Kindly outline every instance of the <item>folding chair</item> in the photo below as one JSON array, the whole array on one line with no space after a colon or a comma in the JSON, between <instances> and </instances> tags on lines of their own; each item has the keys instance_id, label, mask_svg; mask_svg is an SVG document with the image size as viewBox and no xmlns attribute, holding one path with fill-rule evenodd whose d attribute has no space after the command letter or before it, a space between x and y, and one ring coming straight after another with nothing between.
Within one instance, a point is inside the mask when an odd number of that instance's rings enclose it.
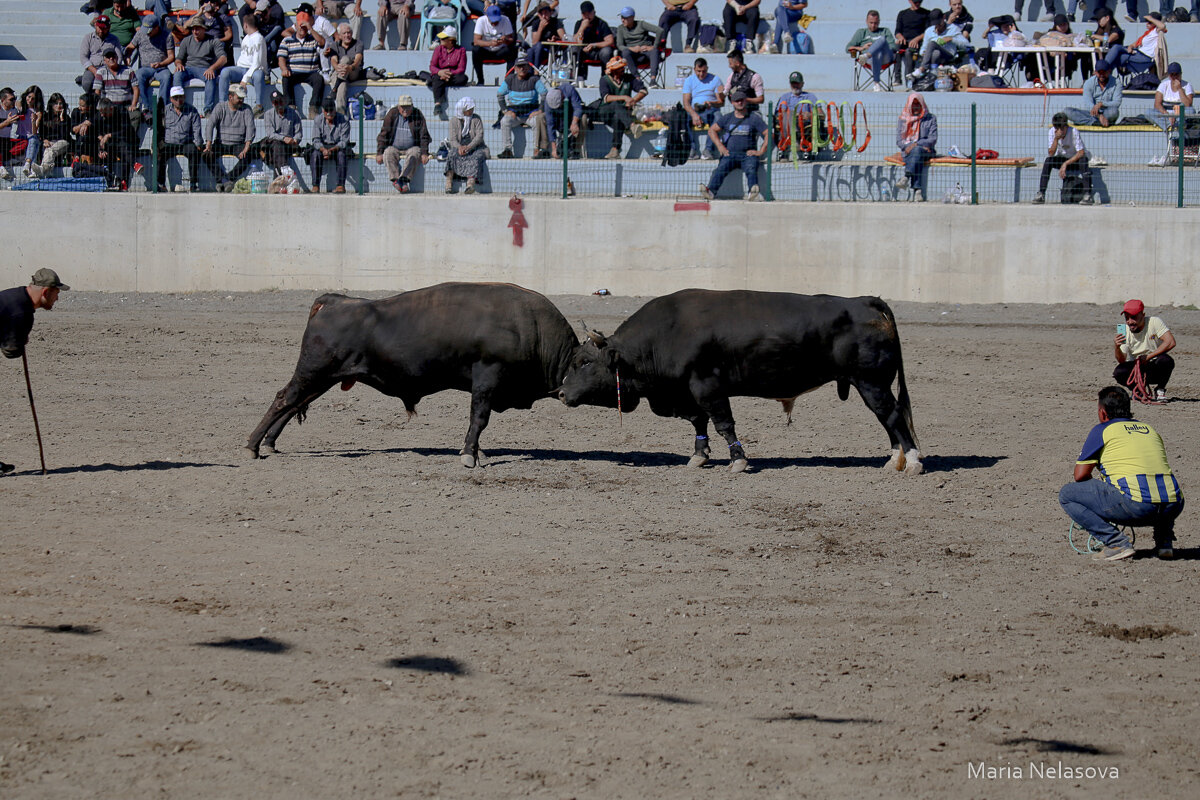
<instances>
[{"instance_id":1,"label":"folding chair","mask_svg":"<svg viewBox=\"0 0 1200 800\"><path fill-rule=\"evenodd\" d=\"M871 89L874 82L870 64L853 58L854 67L853 71L852 84L853 91L866 91ZM894 55L892 60L882 65L880 72L880 82L886 91L890 92L894 90L900 58Z\"/></svg>"},{"instance_id":2,"label":"folding chair","mask_svg":"<svg viewBox=\"0 0 1200 800\"><path fill-rule=\"evenodd\" d=\"M1186 167L1190 161L1193 166L1200 167L1200 116L1184 117L1184 130L1183 134L1184 144L1183 162ZM1178 166L1179 150L1179 138L1177 124L1172 124L1169 128L1169 137L1166 154L1163 160L1163 166Z\"/></svg>"},{"instance_id":3,"label":"folding chair","mask_svg":"<svg viewBox=\"0 0 1200 800\"><path fill-rule=\"evenodd\" d=\"M463 44L463 29L467 16L462 0L448 0L444 3L440 3L436 0L430 0L423 6L419 22L418 35L416 45L417 50L427 49L436 42L436 34L444 26L455 26L458 31L459 44ZM432 18L426 15L438 6L446 6L454 10L454 15L449 17L440 17Z\"/></svg>"},{"instance_id":4,"label":"folding chair","mask_svg":"<svg viewBox=\"0 0 1200 800\"><path fill-rule=\"evenodd\" d=\"M657 72L651 73L649 57L641 53L634 53L636 64L632 68L648 89L653 84L660 88L664 85L662 81L662 73L667 60L673 51L663 43L659 47L660 58Z\"/></svg>"}]
</instances>

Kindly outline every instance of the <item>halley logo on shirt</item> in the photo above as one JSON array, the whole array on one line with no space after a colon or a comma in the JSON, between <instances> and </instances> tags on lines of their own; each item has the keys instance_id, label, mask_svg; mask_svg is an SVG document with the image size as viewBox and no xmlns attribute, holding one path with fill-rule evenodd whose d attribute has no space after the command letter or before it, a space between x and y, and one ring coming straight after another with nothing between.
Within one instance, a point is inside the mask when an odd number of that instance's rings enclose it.
<instances>
[{"instance_id":1,"label":"halley logo on shirt","mask_svg":"<svg viewBox=\"0 0 1200 800\"><path fill-rule=\"evenodd\" d=\"M1150 430L1149 426L1136 423L1127 423L1122 426L1126 433L1149 434Z\"/></svg>"}]
</instances>

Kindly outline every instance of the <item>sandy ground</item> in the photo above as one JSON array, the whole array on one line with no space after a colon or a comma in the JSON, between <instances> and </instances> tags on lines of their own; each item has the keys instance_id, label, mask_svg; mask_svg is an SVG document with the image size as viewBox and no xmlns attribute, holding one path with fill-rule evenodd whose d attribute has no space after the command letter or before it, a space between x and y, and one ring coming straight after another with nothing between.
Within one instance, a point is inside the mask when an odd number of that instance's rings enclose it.
<instances>
[{"instance_id":1,"label":"sandy ground","mask_svg":"<svg viewBox=\"0 0 1200 800\"><path fill-rule=\"evenodd\" d=\"M1193 511L1179 525L1182 560L1097 564L1071 550L1056 495L1095 416L1095 390L1106 382L1117 307L896 305L927 474L913 478L883 471L887 436L856 395L840 403L831 385L801 399L789 428L776 403L741 398L733 405L752 471L731 476L721 458L702 471L684 468L692 437L687 422L590 408L570 410L553 401L495 416L483 439L487 468L466 471L457 460L467 422L466 394L428 397L410 422L398 403L363 387L329 393L279 439L280 455L246 461L241 445L293 368L311 294L109 295L70 292L51 314L40 312L29 351L51 476L41 477L19 362L0 363L0 455L21 469L0 481L0 796L5 798L522 797L570 798L901 797L1197 797L1198 534ZM1170 406L1138 409L1163 435L1186 491L1200 485L1199 312L1166 308L1181 363ZM556 297L568 317L610 331L643 301L634 298ZM980 764L1021 774L993 779L973 774Z\"/></svg>"}]
</instances>

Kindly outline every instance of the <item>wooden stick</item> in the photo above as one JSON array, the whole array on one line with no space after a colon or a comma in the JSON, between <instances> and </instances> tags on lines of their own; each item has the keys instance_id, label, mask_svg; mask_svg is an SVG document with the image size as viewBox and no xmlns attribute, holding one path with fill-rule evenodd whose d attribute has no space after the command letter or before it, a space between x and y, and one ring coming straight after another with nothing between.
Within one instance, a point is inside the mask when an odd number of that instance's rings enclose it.
<instances>
[{"instance_id":1,"label":"wooden stick","mask_svg":"<svg viewBox=\"0 0 1200 800\"><path fill-rule=\"evenodd\" d=\"M32 392L27 358L24 352L22 352L22 359L27 390L37 437L41 464L41 468L43 476L47 475L42 439Z\"/></svg>"}]
</instances>

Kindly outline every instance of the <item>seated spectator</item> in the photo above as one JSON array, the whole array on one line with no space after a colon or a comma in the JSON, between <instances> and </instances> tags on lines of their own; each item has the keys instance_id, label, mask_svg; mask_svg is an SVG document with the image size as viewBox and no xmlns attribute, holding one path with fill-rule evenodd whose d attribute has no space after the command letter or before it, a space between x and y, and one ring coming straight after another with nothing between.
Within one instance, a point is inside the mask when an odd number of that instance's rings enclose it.
<instances>
[{"instance_id":1,"label":"seated spectator","mask_svg":"<svg viewBox=\"0 0 1200 800\"><path fill-rule=\"evenodd\" d=\"M129 45L141 24L141 15L132 6L129 0L114 0L111 8L106 12L110 25L110 31L120 44L118 51L123 51Z\"/></svg>"},{"instance_id":2,"label":"seated spectator","mask_svg":"<svg viewBox=\"0 0 1200 800\"><path fill-rule=\"evenodd\" d=\"M707 134L720 154L720 160L707 185L701 185L701 191L707 199L712 200L731 171L741 168L748 186L747 201L761 201L758 183L759 160L766 146L765 141L760 145L759 138L765 136L767 129L766 123L758 113L750 108L746 94L738 89L730 94L733 111L725 114L710 127Z\"/></svg>"},{"instance_id":3,"label":"seated spectator","mask_svg":"<svg viewBox=\"0 0 1200 800\"><path fill-rule=\"evenodd\" d=\"M1082 94L1084 108L1067 107L1065 112L1070 121L1077 125L1098 125L1106 128L1117 121L1123 96L1120 81L1112 79L1110 66L1106 60L1101 59L1095 63L1095 71L1084 83Z\"/></svg>"},{"instance_id":4,"label":"seated spectator","mask_svg":"<svg viewBox=\"0 0 1200 800\"><path fill-rule=\"evenodd\" d=\"M804 91L804 79L802 73L795 71L788 76L791 91L780 98L777 105L777 114L781 124L778 141L779 156L780 160L790 160L792 136L803 138L810 135L814 114L817 113L818 98L810 92ZM815 152L798 150L801 158L810 159L815 156Z\"/></svg>"},{"instance_id":5,"label":"seated spectator","mask_svg":"<svg viewBox=\"0 0 1200 800\"><path fill-rule=\"evenodd\" d=\"M1064 14L1056 14L1053 19L1053 27L1047 34L1054 34L1053 38L1063 42L1073 41L1074 35L1070 26L1070 19ZM1073 74L1079 59L1078 55L1070 54L1062 58L1064 65L1065 77L1069 78ZM1059 58L1052 55L1047 57L1048 65L1047 78L1057 78ZM1039 40L1039 44L1046 45L1049 40ZM1032 73L1029 78L1033 79Z\"/></svg>"},{"instance_id":6,"label":"seated spectator","mask_svg":"<svg viewBox=\"0 0 1200 800\"><path fill-rule=\"evenodd\" d=\"M17 98L16 107L21 119L15 124L14 139L24 139L26 143L22 173L25 178L36 177L35 168L41 157L43 141L42 129L45 112L43 93L39 86L33 84Z\"/></svg>"},{"instance_id":7,"label":"seated spectator","mask_svg":"<svg viewBox=\"0 0 1200 800\"><path fill-rule=\"evenodd\" d=\"M1145 17L1146 29L1129 50L1122 44L1112 45L1104 59L1116 70L1124 69L1133 74L1143 73L1155 69L1160 39L1167 30L1167 26L1162 21L1162 15L1157 12L1150 12Z\"/></svg>"},{"instance_id":8,"label":"seated spectator","mask_svg":"<svg viewBox=\"0 0 1200 800\"><path fill-rule=\"evenodd\" d=\"M258 32L262 35L267 48L267 65L276 65L277 51L282 39L282 33L284 29L284 11L276 0L248 0L239 9L237 15L239 19L244 19L248 15L253 15L257 24Z\"/></svg>"},{"instance_id":9,"label":"seated spectator","mask_svg":"<svg viewBox=\"0 0 1200 800\"><path fill-rule=\"evenodd\" d=\"M186 90L182 87L172 87L169 91L169 102L163 110L161 133L156 179L159 192L168 192L166 177L167 161L173 157L181 155L187 159L190 191L199 191L199 176L200 150L204 144L200 114L186 99ZM179 192L184 187L176 187Z\"/></svg>"},{"instance_id":10,"label":"seated spectator","mask_svg":"<svg viewBox=\"0 0 1200 800\"><path fill-rule=\"evenodd\" d=\"M583 119L584 130L590 129L591 122L607 123L612 129L611 147L605 159L620 159L620 148L623 135L628 131L631 139L641 136L643 127L634 121L633 110L648 91L636 74L627 73L625 60L616 55L606 66L606 74L601 78L599 88L600 98L594 105L596 110L587 112L590 119Z\"/></svg>"},{"instance_id":11,"label":"seated spectator","mask_svg":"<svg viewBox=\"0 0 1200 800\"><path fill-rule=\"evenodd\" d=\"M303 19L310 24L313 37L318 44L321 71L327 75L330 70L329 58L336 34L336 25L326 16L318 12L312 3L303 2L296 9L295 21ZM282 34L283 38L294 35L294 26L286 28Z\"/></svg>"},{"instance_id":12,"label":"seated spectator","mask_svg":"<svg viewBox=\"0 0 1200 800\"><path fill-rule=\"evenodd\" d=\"M962 32L965 38L969 41L973 32L974 16L964 7L963 0L949 0L949 8L945 15L948 23L958 26Z\"/></svg>"},{"instance_id":13,"label":"seated spectator","mask_svg":"<svg viewBox=\"0 0 1200 800\"><path fill-rule=\"evenodd\" d=\"M345 23L338 24L339 29L341 24L346 24L349 28L353 39L357 41L360 37L362 22L365 16L362 7L362 0L315 0L315 10L317 15L325 17L333 21L344 19ZM345 114L343 107L338 108Z\"/></svg>"},{"instance_id":14,"label":"seated spectator","mask_svg":"<svg viewBox=\"0 0 1200 800\"><path fill-rule=\"evenodd\" d=\"M686 79L682 88L682 104L695 128L707 128L716 120L719 110L724 104L724 87L719 78L709 71L706 59L699 57L694 62L692 74ZM705 145L700 157L705 160L712 160L717 152L715 145L706 134L704 138Z\"/></svg>"},{"instance_id":15,"label":"seated spectator","mask_svg":"<svg viewBox=\"0 0 1200 800\"><path fill-rule=\"evenodd\" d=\"M7 166L22 163L28 142L15 136L16 126L21 119L21 114L16 108L16 96L14 90L9 87L4 87L0 92L0 179L7 180L12 180L13 176Z\"/></svg>"},{"instance_id":16,"label":"seated spectator","mask_svg":"<svg viewBox=\"0 0 1200 800\"><path fill-rule=\"evenodd\" d=\"M774 39L775 51L781 53L804 54L813 54L813 49L811 39L806 32L801 31L799 24L803 17L808 4L806 0L779 0L779 4L774 12L775 24Z\"/></svg>"},{"instance_id":17,"label":"seated spectator","mask_svg":"<svg viewBox=\"0 0 1200 800\"><path fill-rule=\"evenodd\" d=\"M883 68L895 60L896 40L891 31L880 25L880 16L878 11L870 10L866 17L866 26L858 30L846 46L846 51L859 63L871 70L873 82L872 89L877 92L885 91L880 79Z\"/></svg>"},{"instance_id":18,"label":"seated spectator","mask_svg":"<svg viewBox=\"0 0 1200 800\"><path fill-rule=\"evenodd\" d=\"M514 158L512 128L531 122L536 123L536 116L541 113L540 107L547 91L545 85L526 60L522 57L517 60L513 71L501 82L497 93L501 112L502 151L498 157L502 159Z\"/></svg>"},{"instance_id":19,"label":"seated spectator","mask_svg":"<svg viewBox=\"0 0 1200 800\"><path fill-rule=\"evenodd\" d=\"M745 32L746 47L752 48L760 21L760 8L761 0L749 0L745 3L739 3L735 0L726 0L723 9L723 26L724 34L727 44L727 53L742 49L739 45L736 33L736 26L739 22L745 25Z\"/></svg>"},{"instance_id":20,"label":"seated spectator","mask_svg":"<svg viewBox=\"0 0 1200 800\"><path fill-rule=\"evenodd\" d=\"M510 71L517 57L516 38L511 21L503 14L499 6L492 5L487 7L484 15L475 21L472 43L472 59L477 85L484 86L484 59L504 60L506 73ZM581 71L586 68L581 65Z\"/></svg>"},{"instance_id":21,"label":"seated spectator","mask_svg":"<svg viewBox=\"0 0 1200 800\"><path fill-rule=\"evenodd\" d=\"M92 163L98 155L97 125L94 94L85 93L80 95L77 107L71 111L71 131L74 138L74 163ZM3 92L0 90L0 109L3 108ZM4 131L0 130L1 137Z\"/></svg>"},{"instance_id":22,"label":"seated spectator","mask_svg":"<svg viewBox=\"0 0 1200 800\"><path fill-rule=\"evenodd\" d=\"M615 35L606 21L596 15L594 4L589 0L585 0L580 4L581 19L576 23L573 36L576 41L581 43L577 57L577 78L586 81L589 69L588 61L597 62L604 66L613 57L615 45Z\"/></svg>"},{"instance_id":23,"label":"seated spectator","mask_svg":"<svg viewBox=\"0 0 1200 800\"><path fill-rule=\"evenodd\" d=\"M350 83L363 80L365 76L364 61L364 44L358 40L351 26L342 22L338 27L330 58L333 78L331 86L338 111L344 115L348 115L348 92Z\"/></svg>"},{"instance_id":24,"label":"seated spectator","mask_svg":"<svg viewBox=\"0 0 1200 800\"><path fill-rule=\"evenodd\" d=\"M484 138L484 128L481 118L474 113L475 103L471 97L461 97L456 104L454 116L449 125L449 150L445 172L445 192L453 193L453 182L455 177L466 180L464 194L474 193L477 180L484 161L490 156Z\"/></svg>"},{"instance_id":25,"label":"seated spectator","mask_svg":"<svg viewBox=\"0 0 1200 800\"><path fill-rule=\"evenodd\" d=\"M93 30L83 37L80 47L79 56L80 62L84 69L82 76L77 81L85 94L93 91L95 78L99 70L104 65L103 52L109 49L121 52L122 47L118 39L110 33L109 17L100 14L92 20Z\"/></svg>"},{"instance_id":26,"label":"seated spectator","mask_svg":"<svg viewBox=\"0 0 1200 800\"><path fill-rule=\"evenodd\" d=\"M994 48L998 45L1002 46L1010 34L1019 30L1014 19L1010 14L990 18L984 36L985 47L979 49L976 53L976 62L981 69L994 70L1000 66L1001 55L994 52ZM1011 54L1012 63L1017 64L1024 58L1024 54Z\"/></svg>"},{"instance_id":27,"label":"seated spectator","mask_svg":"<svg viewBox=\"0 0 1200 800\"><path fill-rule=\"evenodd\" d=\"M208 116L204 133L205 143L202 156L204 162L214 177L221 192L232 192L233 184L249 168L251 161L251 145L255 137L255 119L251 109L245 104L246 88L240 84L233 84L229 89L227 101L218 104ZM238 160L231 172L226 171L220 157L225 155L236 155Z\"/></svg>"},{"instance_id":28,"label":"seated spectator","mask_svg":"<svg viewBox=\"0 0 1200 800\"><path fill-rule=\"evenodd\" d=\"M192 19L200 19L207 29L208 38L217 41L220 45L220 50L225 56L227 64L234 62L233 45L233 27L226 17L219 13L216 2L202 2L198 11Z\"/></svg>"},{"instance_id":29,"label":"seated spectator","mask_svg":"<svg viewBox=\"0 0 1200 800\"><path fill-rule=\"evenodd\" d=\"M554 41L564 41L567 37L563 24L556 14L553 6L548 2L541 2L537 7L536 17L529 28L529 37L530 49L528 55L529 60L532 65L537 66L547 62L549 54L545 52L546 48L543 42Z\"/></svg>"},{"instance_id":30,"label":"seated spectator","mask_svg":"<svg viewBox=\"0 0 1200 800\"><path fill-rule=\"evenodd\" d=\"M280 91L273 91L270 97L271 108L265 112L262 119L264 131L264 135L258 146L259 152L265 163L272 168L274 175L278 176L290 157L296 153L302 138L302 121L296 109L288 105L285 96Z\"/></svg>"},{"instance_id":31,"label":"seated spectator","mask_svg":"<svg viewBox=\"0 0 1200 800\"><path fill-rule=\"evenodd\" d=\"M457 43L457 29L453 26L443 26L437 35L438 45L434 50L430 64L431 77L430 82L434 100L434 113L441 120L447 119L446 109L447 101L447 87L459 87L466 86L468 82L466 75L466 50Z\"/></svg>"},{"instance_id":32,"label":"seated spectator","mask_svg":"<svg viewBox=\"0 0 1200 800\"><path fill-rule=\"evenodd\" d=\"M388 26L391 21L395 21L399 40L398 50L407 50L410 34L409 27L410 19L413 15L414 7L412 0L380 0L377 21L377 31L378 41L373 50L387 50L386 39Z\"/></svg>"},{"instance_id":33,"label":"seated spectator","mask_svg":"<svg viewBox=\"0 0 1200 800\"><path fill-rule=\"evenodd\" d=\"M174 40L162 25L159 17L152 14L142 18L142 24L126 49L126 60L132 64L132 56L136 53L139 65L135 72L140 104L148 119L151 115L151 99L150 84L154 79L159 82L158 96L165 105L172 82L171 64L175 62Z\"/></svg>"},{"instance_id":34,"label":"seated spectator","mask_svg":"<svg viewBox=\"0 0 1200 800\"><path fill-rule=\"evenodd\" d=\"M566 123L568 139L566 145L569 157L578 159L581 150L579 141L584 104L575 87L570 82L563 82L549 89L546 95L541 115L537 117L536 138L537 153L556 159L561 155L560 145L564 132L564 104L570 121Z\"/></svg>"},{"instance_id":35,"label":"seated spectator","mask_svg":"<svg viewBox=\"0 0 1200 800\"><path fill-rule=\"evenodd\" d=\"M896 130L896 141L904 160L905 176L895 183L896 190L913 189L913 199L918 202L924 202L929 159L934 157L938 135L937 118L929 111L920 93L912 92L908 97L898 120Z\"/></svg>"},{"instance_id":36,"label":"seated spectator","mask_svg":"<svg viewBox=\"0 0 1200 800\"><path fill-rule=\"evenodd\" d=\"M302 84L308 84L312 91L308 106L308 117L314 120L321 107L325 86L325 80L320 70L319 45L312 34L311 22L298 16L294 26L295 30L294 34L284 39L280 46L278 54L278 63L282 78L282 92L292 105L299 106L302 95L300 88Z\"/></svg>"},{"instance_id":37,"label":"seated spectator","mask_svg":"<svg viewBox=\"0 0 1200 800\"><path fill-rule=\"evenodd\" d=\"M1114 45L1123 45L1125 33L1115 20L1113 12L1109 8L1101 6L1094 13L1093 18L1098 24L1092 35L1092 41L1098 50L1100 57L1107 59L1108 52Z\"/></svg>"},{"instance_id":38,"label":"seated spectator","mask_svg":"<svg viewBox=\"0 0 1200 800\"><path fill-rule=\"evenodd\" d=\"M662 0L665 9L658 21L658 25L662 31L659 43L664 45L671 29L682 22L686 28L684 53L694 53L699 41L700 15L696 7L698 0ZM601 62L606 62L607 58L601 56ZM585 5L592 5L589 1Z\"/></svg>"},{"instance_id":39,"label":"seated spectator","mask_svg":"<svg viewBox=\"0 0 1200 800\"><path fill-rule=\"evenodd\" d=\"M34 176L40 178L50 175L64 156L71 152L74 145L70 112L64 97L59 93L53 93L48 101L47 110L42 120L42 137L43 149L41 163L32 165Z\"/></svg>"},{"instance_id":40,"label":"seated spectator","mask_svg":"<svg viewBox=\"0 0 1200 800\"><path fill-rule=\"evenodd\" d=\"M255 91L253 112L257 118L264 113L264 102L267 95L266 82L269 75L266 42L259 31L256 17L250 13L243 20L243 34L236 63L220 70L218 96L227 96L230 85L236 83L253 86Z\"/></svg>"},{"instance_id":41,"label":"seated spectator","mask_svg":"<svg viewBox=\"0 0 1200 800\"><path fill-rule=\"evenodd\" d=\"M337 111L335 100L331 98L324 101L322 115L318 117L314 125L312 135L312 148L309 159L312 182L312 193L319 193L324 164L328 160L334 160L336 173L336 182L333 193L344 194L348 165L347 157L350 145L350 124L346 117Z\"/></svg>"},{"instance_id":42,"label":"seated spectator","mask_svg":"<svg viewBox=\"0 0 1200 800\"><path fill-rule=\"evenodd\" d=\"M202 20L194 16L189 24L190 36L182 41L175 49L175 61L176 71L173 77L173 85L185 87L189 80L195 79L204 81L204 113L206 117L217 104L220 71L226 64L226 58L219 42L208 37L208 30Z\"/></svg>"},{"instance_id":43,"label":"seated spectator","mask_svg":"<svg viewBox=\"0 0 1200 800\"><path fill-rule=\"evenodd\" d=\"M1161 81L1155 92L1154 108L1146 114L1150 121L1165 131L1169 140L1176 138L1177 120L1186 114L1185 109L1193 107L1194 93L1191 84L1183 80L1181 67L1178 62L1172 62L1167 69L1167 77Z\"/></svg>"},{"instance_id":44,"label":"seated spectator","mask_svg":"<svg viewBox=\"0 0 1200 800\"><path fill-rule=\"evenodd\" d=\"M96 117L98 150L93 165L102 169L110 189L127 191L129 178L134 162L134 147L135 135L126 111L102 96L96 103Z\"/></svg>"},{"instance_id":45,"label":"seated spectator","mask_svg":"<svg viewBox=\"0 0 1200 800\"><path fill-rule=\"evenodd\" d=\"M1036 204L1044 204L1045 194L1052 171L1057 168L1062 181L1066 182L1068 173L1075 173L1082 179L1084 186L1084 196L1079 204L1088 205L1093 204L1092 193L1092 177L1090 171L1088 156L1080 132L1076 129L1068 126L1068 117L1064 112L1057 112L1052 118L1052 125L1049 131L1048 157L1043 162L1038 191L1032 202Z\"/></svg>"},{"instance_id":46,"label":"seated spectator","mask_svg":"<svg viewBox=\"0 0 1200 800\"><path fill-rule=\"evenodd\" d=\"M135 75L132 69L122 64L118 51L109 49L103 53L104 65L98 70L96 88L99 96L108 100L127 115L135 127L140 124L143 118L141 109L138 105L139 91Z\"/></svg>"},{"instance_id":47,"label":"seated spectator","mask_svg":"<svg viewBox=\"0 0 1200 800\"><path fill-rule=\"evenodd\" d=\"M922 76L929 68L942 64L954 64L959 58L961 54L971 48L958 26L948 23L941 9L934 9L929 16L930 25L923 35L922 39L920 67L911 73L914 78Z\"/></svg>"},{"instance_id":48,"label":"seated spectator","mask_svg":"<svg viewBox=\"0 0 1200 800\"><path fill-rule=\"evenodd\" d=\"M909 7L902 10L898 13L894 30L894 37L898 46L904 50L909 71L916 65L922 47L924 34L929 25L929 17L931 12L921 7L922 0L908 0Z\"/></svg>"},{"instance_id":49,"label":"seated spectator","mask_svg":"<svg viewBox=\"0 0 1200 800\"><path fill-rule=\"evenodd\" d=\"M431 138L423 114L414 107L411 96L401 94L396 105L386 113L380 132L377 137L376 163L386 164L389 178L399 193L409 193L412 177L415 173L418 162L422 165L428 164ZM404 163L403 168L399 167L402 159Z\"/></svg>"},{"instance_id":50,"label":"seated spectator","mask_svg":"<svg viewBox=\"0 0 1200 800\"><path fill-rule=\"evenodd\" d=\"M758 108L765 100L765 93L763 79L759 74L745 65L744 54L739 50L735 50L727 54L727 62L731 72L725 83L725 96L730 95L734 89L741 89L747 96L747 101L751 108Z\"/></svg>"},{"instance_id":51,"label":"seated spectator","mask_svg":"<svg viewBox=\"0 0 1200 800\"><path fill-rule=\"evenodd\" d=\"M1125 304L1122 311L1125 322L1125 333L1118 333L1114 338L1114 355L1118 363L1113 373L1114 380L1123 386L1133 386L1131 379L1135 365L1140 366L1141 377L1147 389L1153 389L1153 399L1163 403L1167 399L1165 389L1175 366L1174 359L1167 354L1177 345L1175 337L1159 317L1153 316L1147 317L1142 300L1132 299Z\"/></svg>"},{"instance_id":52,"label":"seated spectator","mask_svg":"<svg viewBox=\"0 0 1200 800\"><path fill-rule=\"evenodd\" d=\"M658 84L658 73L661 54L658 46L661 38L661 28L645 21L636 20L634 10L627 6L619 10L620 24L615 33L615 45L617 53L624 61L629 72L636 75L639 57L647 59L649 71L652 77L651 88L660 88ZM755 3L760 0L750 0Z\"/></svg>"}]
</instances>

